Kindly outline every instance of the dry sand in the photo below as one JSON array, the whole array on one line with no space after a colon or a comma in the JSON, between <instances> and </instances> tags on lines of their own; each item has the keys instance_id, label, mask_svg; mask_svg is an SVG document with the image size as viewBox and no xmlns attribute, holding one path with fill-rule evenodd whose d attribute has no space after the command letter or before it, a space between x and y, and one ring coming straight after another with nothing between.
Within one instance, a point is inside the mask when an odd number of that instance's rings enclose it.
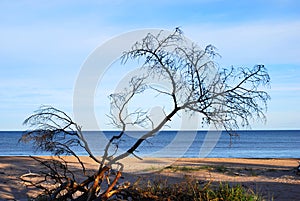
<instances>
[{"instance_id":1,"label":"dry sand","mask_svg":"<svg viewBox=\"0 0 300 201\"><path fill-rule=\"evenodd\" d=\"M237 183L251 189L264 195L266 200L286 200L284 201L300 200L300 176L296 174L295 170L298 165L298 159L244 159L222 158L181 158L175 161L170 158L146 158L140 161L135 158L128 158L122 161L125 166L124 181L128 180L132 182L141 175L144 180L159 178L166 179L171 183L182 181L186 177L191 177L200 181L205 181ZM25 186L19 178L22 175L30 172L35 173L39 173L41 166L30 157L6 157L0 157L0 200L27 200L29 196L36 195L36 190ZM87 164L88 169L95 170L98 166L87 157L81 157L83 161ZM76 163L72 163L73 167L76 168ZM72 160L69 156L67 160ZM164 168L170 166L173 168Z\"/></svg>"}]
</instances>

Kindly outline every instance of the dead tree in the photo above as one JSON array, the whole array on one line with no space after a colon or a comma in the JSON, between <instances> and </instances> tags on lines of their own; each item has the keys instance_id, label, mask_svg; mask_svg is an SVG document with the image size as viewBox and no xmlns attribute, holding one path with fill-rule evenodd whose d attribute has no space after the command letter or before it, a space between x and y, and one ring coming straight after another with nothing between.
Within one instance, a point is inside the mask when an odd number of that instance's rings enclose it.
<instances>
[{"instance_id":1,"label":"dead tree","mask_svg":"<svg viewBox=\"0 0 300 201\"><path fill-rule=\"evenodd\" d=\"M143 67L147 73L143 73L140 77L136 76L131 79L129 87L118 93L110 95L112 111L110 117L113 124L117 127L122 129L121 135L117 137L122 137L127 125L132 124L143 126L148 123L152 129L141 137L125 152L116 156L110 162L112 163L130 155L134 155L137 148L147 139L154 136L161 129L180 111L189 111L201 114L203 123L213 124L217 127L221 127L226 130L230 131L240 127L249 126L251 119L257 119L266 120L265 113L267 106L267 102L270 98L266 92L261 90L261 87L268 85L271 80L264 65L256 65L252 68L243 67L235 68L231 67L227 68L219 68L212 59L218 55L215 50L215 46L209 45L203 50L196 45L188 43L180 29L176 29L172 34L165 36L162 32L157 35L149 34L142 40L133 45L132 49L124 53L121 60L125 64L130 60L144 60ZM165 116L158 124L154 126L152 121L144 110L138 110L130 113L124 109L134 96L141 93L147 93L147 90L151 90L168 97L171 101L168 105L172 106L169 111L164 111ZM163 79L170 83L171 89L165 90L153 87L145 82L147 76L156 79Z\"/></svg>"},{"instance_id":2,"label":"dead tree","mask_svg":"<svg viewBox=\"0 0 300 201\"><path fill-rule=\"evenodd\" d=\"M128 61L137 59L143 62L143 73L136 75L129 80L129 85L119 92L110 95L111 105L111 111L108 116L112 124L120 130L119 134L112 137L104 148L104 152L101 160L94 157L82 134L81 127L63 112L51 107L43 107L24 122L35 128L22 136L22 141L33 141L37 148L49 151L59 156L65 154L74 156L82 166L83 175L86 169L80 159L72 149L73 146L80 146L84 148L89 156L99 165L98 171L91 175L87 175L87 179L81 182L77 182L74 177L67 175L68 168L64 161L60 163L65 171L62 175L54 168L48 165L52 173L49 177L60 184L48 193L54 198L68 199L78 192L82 194L74 200L85 200L106 199L119 192L120 189L113 189L121 175L123 165L118 161L131 155L140 158L136 153L137 148L147 139L153 137L180 111L190 111L202 115L202 121L207 124L211 124L229 131L241 127L250 125L252 119L258 119L265 120L265 113L270 96L261 88L269 84L270 78L264 65L256 65L252 68L242 67L221 68L212 60L218 55L214 46L210 45L203 50L196 45L188 42L179 28L167 36L163 31L156 35L150 33L142 40L135 43L129 51L125 52L121 58L121 63L125 65ZM169 97L168 109L164 110L165 116L156 125L146 111L140 108L134 111L128 111L127 105L139 94L146 94L150 90L160 95ZM125 133L129 125L136 125L151 128L139 138L123 152L118 151L118 143ZM149 77L153 79L164 79L172 87L167 90L152 86L146 81ZM109 175L113 167L117 167L116 174L113 180L104 189L102 184Z\"/></svg>"}]
</instances>

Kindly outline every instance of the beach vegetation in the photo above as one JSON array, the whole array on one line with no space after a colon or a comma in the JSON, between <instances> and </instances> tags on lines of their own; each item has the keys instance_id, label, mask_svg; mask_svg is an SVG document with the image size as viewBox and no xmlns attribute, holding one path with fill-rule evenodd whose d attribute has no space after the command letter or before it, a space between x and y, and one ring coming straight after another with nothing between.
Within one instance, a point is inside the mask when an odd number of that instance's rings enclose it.
<instances>
[{"instance_id":1,"label":"beach vegetation","mask_svg":"<svg viewBox=\"0 0 300 201\"><path fill-rule=\"evenodd\" d=\"M228 184L230 183L212 183L212 181L207 182L203 182L196 180L186 178L186 180L180 183L169 184L166 180L160 180L149 181L145 184L136 184L127 189L123 191L119 198L128 200L166 201L170 200L175 201L220 201L224 200L237 201L262 201L264 200L263 196L239 184L233 185Z\"/></svg>"},{"instance_id":2,"label":"beach vegetation","mask_svg":"<svg viewBox=\"0 0 300 201\"><path fill-rule=\"evenodd\" d=\"M224 173L228 171L228 168L226 166L222 165L217 165L219 166L215 166L215 171L219 172Z\"/></svg>"},{"instance_id":3,"label":"beach vegetation","mask_svg":"<svg viewBox=\"0 0 300 201\"><path fill-rule=\"evenodd\" d=\"M172 166L168 166L163 169L168 170L174 172L190 172L194 171L207 170L212 170L215 168L212 166L206 166L208 165L204 166L176 166L170 165Z\"/></svg>"},{"instance_id":4,"label":"beach vegetation","mask_svg":"<svg viewBox=\"0 0 300 201\"><path fill-rule=\"evenodd\" d=\"M36 187L44 190L52 200L67 200L71 199L77 201L106 200L119 193L129 186L117 185L124 167L120 160L132 155L139 159L137 148L148 139L153 137L171 121L174 117L182 112L187 112L191 115L195 113L200 114L202 123L217 128L225 129L228 133L237 128L250 125L251 120L265 120L265 113L269 96L262 88L270 83L270 78L266 68L262 63L251 67L219 67L213 58L220 56L213 45L208 45L205 49L201 49L197 44L188 42L181 29L177 28L170 34L165 34L163 30L157 34L148 33L142 40L135 43L130 50L124 52L120 60L123 66L137 60L142 64L143 72L128 79L128 87L109 96L111 102L108 117L111 123L120 132L110 138L107 144L103 148L103 156L97 157L93 154L82 132L82 126L73 121L71 117L59 109L49 106L43 106L23 122L29 127L20 140L24 142L33 142L36 149L51 152L58 158L48 161L36 158L43 168L41 172L44 176L44 180L38 183L33 183ZM159 96L164 96L170 101L162 103L164 116L160 119L154 119L149 116L146 109L137 109L133 111L128 111L128 105L133 104L136 97L142 95L146 97L147 93L155 93ZM125 151L120 151L119 145L126 132L133 126L148 128L147 132L143 132ZM98 166L98 170L92 173L86 171L85 165L73 149L80 146L86 153ZM76 159L81 168L81 173L75 172L71 169L71 165L61 156L70 155ZM163 80L169 85L168 89L152 86L148 79ZM190 188L183 190L193 194L198 185L191 184ZM219 190L223 196L223 191L232 191L223 184ZM52 184L51 188L41 184L43 183ZM83 175L83 180L78 179L79 174ZM165 187L159 195L164 196ZM206 192L207 196L211 196L213 192ZM182 192L181 188L179 185L177 191ZM234 190L235 194L239 188Z\"/></svg>"}]
</instances>

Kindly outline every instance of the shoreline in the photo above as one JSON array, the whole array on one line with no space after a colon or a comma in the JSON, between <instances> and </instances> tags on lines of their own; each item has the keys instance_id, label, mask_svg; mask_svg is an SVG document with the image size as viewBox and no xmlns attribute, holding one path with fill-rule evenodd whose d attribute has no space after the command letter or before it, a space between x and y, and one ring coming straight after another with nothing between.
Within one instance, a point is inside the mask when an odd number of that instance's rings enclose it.
<instances>
[{"instance_id":1,"label":"shoreline","mask_svg":"<svg viewBox=\"0 0 300 201\"><path fill-rule=\"evenodd\" d=\"M250 158L178 158L145 158L141 161L133 157L129 157L120 161L125 165L124 174L124 180L128 180L132 182L138 177L142 177L146 180L152 180L156 178L162 178L167 179L170 183L174 183L182 181L187 177L203 181L207 181L237 183L254 190L260 192L265 195L274 197L274 200L298 200L300 196L300 176L297 175L295 170L298 165L299 158L286 159L288 158ZM22 175L30 172L37 173L41 170L38 162L27 156L0 156L0 200L28 200L27 196L32 196L36 195L36 191L32 188L25 187L19 178ZM88 156L80 156L88 169L93 171L97 169L98 165L91 160ZM68 156L64 158L71 162L71 166L75 168L79 167L73 157ZM48 159L52 156L37 156L44 159Z\"/></svg>"}]
</instances>

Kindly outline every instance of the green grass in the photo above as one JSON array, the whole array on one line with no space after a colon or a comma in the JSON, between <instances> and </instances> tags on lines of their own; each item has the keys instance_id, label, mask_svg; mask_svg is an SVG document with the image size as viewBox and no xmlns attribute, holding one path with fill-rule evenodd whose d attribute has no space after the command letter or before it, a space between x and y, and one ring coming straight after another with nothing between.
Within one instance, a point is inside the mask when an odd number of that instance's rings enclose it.
<instances>
[{"instance_id":1,"label":"green grass","mask_svg":"<svg viewBox=\"0 0 300 201\"><path fill-rule=\"evenodd\" d=\"M216 166L214 167L215 171L219 172L224 173L228 171L228 168L223 165L219 165L221 166Z\"/></svg>"},{"instance_id":2,"label":"green grass","mask_svg":"<svg viewBox=\"0 0 300 201\"><path fill-rule=\"evenodd\" d=\"M222 165L218 166L168 166L163 169L165 169L170 170L176 172L178 171L183 172L189 172L203 170L209 170L218 172L223 173L227 172L228 170L228 168L226 166Z\"/></svg>"},{"instance_id":3,"label":"green grass","mask_svg":"<svg viewBox=\"0 0 300 201\"><path fill-rule=\"evenodd\" d=\"M214 201L263 201L263 198L249 189L247 189L239 185L232 186L227 183L219 183L219 185L212 185L210 182L206 183L202 183L195 180L191 180L187 179L186 181L181 183L175 184L168 184L166 180L161 180L150 182L144 185L136 185L126 190L128 197L132 197L132 200L151 201Z\"/></svg>"},{"instance_id":4,"label":"green grass","mask_svg":"<svg viewBox=\"0 0 300 201\"><path fill-rule=\"evenodd\" d=\"M176 172L178 171L183 172L189 172L203 170L211 170L215 169L211 166L168 166L163 169L170 170Z\"/></svg>"},{"instance_id":5,"label":"green grass","mask_svg":"<svg viewBox=\"0 0 300 201\"><path fill-rule=\"evenodd\" d=\"M150 167L144 169L142 170L147 172L150 171L158 171L162 169L159 167L150 166Z\"/></svg>"}]
</instances>

